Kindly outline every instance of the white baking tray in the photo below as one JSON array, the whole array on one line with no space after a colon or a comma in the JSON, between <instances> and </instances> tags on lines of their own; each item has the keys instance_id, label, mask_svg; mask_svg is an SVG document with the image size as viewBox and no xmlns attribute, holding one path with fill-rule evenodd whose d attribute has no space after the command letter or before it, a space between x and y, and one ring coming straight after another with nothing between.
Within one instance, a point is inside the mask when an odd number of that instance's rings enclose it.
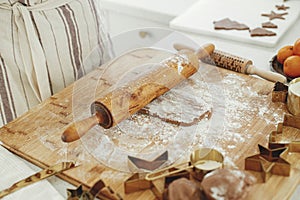
<instances>
[{"instance_id":1,"label":"white baking tray","mask_svg":"<svg viewBox=\"0 0 300 200\"><path fill-rule=\"evenodd\" d=\"M246 1L238 0L199 0L199 2L195 4L170 22L170 27L176 29L189 32L223 38L236 41L249 43L262 46L271 47L275 46L280 39L291 26L298 20L300 11L300 1L296 0L286 2L275 0L269 0L265 1L261 0L251 0ZM248 30L241 31L233 30L215 30L213 22L227 17L235 21L246 24L248 26L252 29L257 27L261 27L261 23L268 21L268 17L261 16L262 13L270 13L272 10L277 13L289 12L284 16L286 20L277 19L273 19L272 22L278 25L278 29L267 29L276 33L276 36L255 37L251 37ZM278 11L274 5L281 5L283 4L290 7L287 11Z\"/></svg>"}]
</instances>

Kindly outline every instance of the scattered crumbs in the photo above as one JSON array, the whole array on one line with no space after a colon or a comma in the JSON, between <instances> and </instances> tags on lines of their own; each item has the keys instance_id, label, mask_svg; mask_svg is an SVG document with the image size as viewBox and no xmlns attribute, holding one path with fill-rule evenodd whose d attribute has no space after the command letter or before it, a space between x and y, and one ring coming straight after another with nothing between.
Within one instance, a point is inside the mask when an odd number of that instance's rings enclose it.
<instances>
[{"instance_id":1,"label":"scattered crumbs","mask_svg":"<svg viewBox=\"0 0 300 200\"><path fill-rule=\"evenodd\" d=\"M236 164L234 162L235 160L228 157L225 157L224 160L224 166L226 166L226 168L237 168Z\"/></svg>"}]
</instances>

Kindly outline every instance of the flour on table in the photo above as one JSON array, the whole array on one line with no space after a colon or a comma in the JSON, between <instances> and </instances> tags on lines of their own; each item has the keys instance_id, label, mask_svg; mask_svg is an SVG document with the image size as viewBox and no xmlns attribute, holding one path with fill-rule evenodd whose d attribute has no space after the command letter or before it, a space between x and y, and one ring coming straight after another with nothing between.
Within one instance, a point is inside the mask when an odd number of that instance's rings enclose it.
<instances>
[{"instance_id":1,"label":"flour on table","mask_svg":"<svg viewBox=\"0 0 300 200\"><path fill-rule=\"evenodd\" d=\"M265 119L265 127L273 127L283 120L282 106L272 103L268 95L257 93L242 77L235 74L231 74L225 75L219 83L206 81L204 75L211 77L211 74L201 74L197 73L190 78L186 80L162 96L150 103L147 107L148 113L137 113L120 123L116 126L109 129L104 129L99 126L94 127L85 136L81 138L81 142L88 148L78 149L72 152L61 143L56 142L57 146L50 145L58 139L53 137L49 134L39 140L44 143L46 147L53 150L64 149L58 152L59 154L66 153L66 158L76 158L81 161L89 157L86 153L82 153L79 151L86 151L101 163L114 169L122 171L129 171L127 156L129 155L148 160L154 159L164 151L168 150L169 156L169 163L186 160L192 151L202 147L214 148L223 154L225 160L224 164L234 167L236 160L241 157L244 152L237 152L235 156L228 157L231 151L253 137L254 134L262 134L258 131L252 133L253 119L259 117ZM215 84L219 84L217 88Z\"/></svg>"}]
</instances>

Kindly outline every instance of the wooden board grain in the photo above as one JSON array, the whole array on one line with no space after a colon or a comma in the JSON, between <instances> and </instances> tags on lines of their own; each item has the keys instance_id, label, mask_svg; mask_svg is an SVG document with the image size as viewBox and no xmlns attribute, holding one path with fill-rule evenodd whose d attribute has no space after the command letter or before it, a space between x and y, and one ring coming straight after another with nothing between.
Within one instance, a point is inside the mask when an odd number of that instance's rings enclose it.
<instances>
[{"instance_id":1,"label":"wooden board grain","mask_svg":"<svg viewBox=\"0 0 300 200\"><path fill-rule=\"evenodd\" d=\"M146 62L150 63L165 59L171 54L149 49L125 55L122 59L122 62L109 68L102 66L59 93L53 96L25 114L0 129L0 139L6 148L36 165L44 168L62 161L71 160L81 165L66 172L59 176L75 185L82 184L89 187L101 178L108 185L120 194L125 199L156 199L151 190L137 192L125 195L123 184L132 174L127 172L115 170L104 165L97 160L82 140L69 144L63 143L60 138L63 131L73 120L79 120L91 114L87 112L92 101L113 85L117 83L119 78L133 67ZM218 146L232 164L225 163L225 167L237 167L243 170L245 158L258 152L257 144L267 145L267 136L275 129L277 120L282 116L275 116L274 111L282 115L286 112L284 105L271 102L272 83L253 77L202 64L200 71L202 76L206 77L206 81L213 86L218 76L226 88L227 96L235 96L239 90L246 90L254 93L255 98L246 98L242 96L236 96L238 102L229 101L224 105L230 108L247 106L262 103L255 101L263 96L265 105L257 105L255 110L247 109L243 116L243 110L234 112L239 119L232 118L229 123L238 127L234 129L236 133L227 134L227 130L217 130L221 133L217 137ZM300 177L300 154L294 153L288 155L288 160L292 165L291 177L272 176L267 183L258 183L252 189L248 199L287 199L293 192L299 183ZM231 83L234 78L236 82L243 81L243 88L236 88ZM201 142L201 137L198 142L192 144L191 150L203 145L206 141ZM207 135L208 141L213 140L212 135ZM242 123L234 125L234 121ZM87 137L93 137L92 133ZM213 110L212 115L217 111Z\"/></svg>"}]
</instances>

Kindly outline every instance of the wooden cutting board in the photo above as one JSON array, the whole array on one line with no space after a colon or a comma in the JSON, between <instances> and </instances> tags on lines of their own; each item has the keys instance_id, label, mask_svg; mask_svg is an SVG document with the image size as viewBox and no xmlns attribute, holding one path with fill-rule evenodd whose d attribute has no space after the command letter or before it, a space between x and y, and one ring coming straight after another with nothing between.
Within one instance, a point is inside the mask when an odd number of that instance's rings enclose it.
<instances>
[{"instance_id":1,"label":"wooden cutting board","mask_svg":"<svg viewBox=\"0 0 300 200\"><path fill-rule=\"evenodd\" d=\"M91 92L96 96L103 94L112 85L117 83L120 76L140 64L158 62L172 54L151 49L128 53L121 58L121 62L102 66L50 98L15 120L0 129L0 139L5 147L21 157L43 168L67 160L76 161L80 166L65 172L60 177L74 185L83 184L89 187L101 178L108 185L121 195L125 199L156 199L150 189L125 195L123 182L133 174L127 172L123 172L106 166L115 167L112 163L102 164L84 142L83 140L68 144L63 143L60 138L62 133L69 123L89 115L89 106L92 101ZM224 93L223 104L214 106L211 112L211 116L216 115L221 106L225 108L224 129L214 130L215 121L206 133L196 133L194 140L190 144L190 151L197 148L210 145L210 141L214 143L211 147L215 147L225 155L225 167L233 167L244 168L244 159L258 152L257 144L267 145L267 137L275 128L277 121L281 120L285 110L285 105L271 103L271 94L273 83L253 77L202 64L199 75L192 78L192 83L196 83L202 78L202 83L208 84L208 88L212 91L219 86L225 90L212 92L210 94L217 94ZM252 189L248 199L284 199L289 198L299 183L300 177L300 153L289 154L288 159L292 166L290 177L272 176L267 183L258 183ZM93 148L101 143L98 137L92 132L87 134L86 139L92 138L94 143L89 146ZM199 122L199 130L205 129L205 125L213 119L212 117ZM204 93L199 85L193 84L199 93ZM187 152L180 160L187 160L189 152ZM203 95L203 99L210 98ZM259 178L260 174L254 174ZM217 98L212 95L211 99Z\"/></svg>"}]
</instances>

